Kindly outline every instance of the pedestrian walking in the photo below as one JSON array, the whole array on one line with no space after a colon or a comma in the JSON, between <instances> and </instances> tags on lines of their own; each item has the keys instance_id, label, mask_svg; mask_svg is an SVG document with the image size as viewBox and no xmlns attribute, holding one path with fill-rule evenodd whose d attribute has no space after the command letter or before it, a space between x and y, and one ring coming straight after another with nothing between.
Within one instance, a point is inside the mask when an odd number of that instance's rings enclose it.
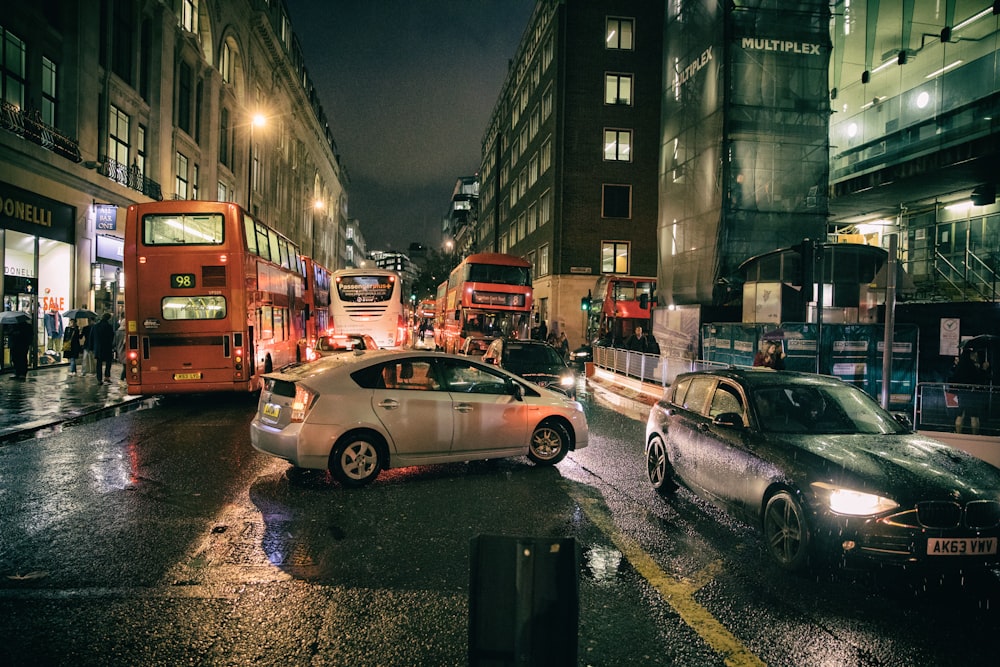
<instances>
[{"instance_id":1,"label":"pedestrian walking","mask_svg":"<svg viewBox=\"0 0 1000 667\"><path fill-rule=\"evenodd\" d=\"M62 348L63 358L68 359L70 364L69 369L69 375L76 378L77 370L77 363L78 359L82 353L82 333L76 319L71 319L68 325L64 331Z\"/></svg>"},{"instance_id":2,"label":"pedestrian walking","mask_svg":"<svg viewBox=\"0 0 1000 667\"><path fill-rule=\"evenodd\" d=\"M95 372L95 362L93 352L93 338L91 334L94 325L88 320L86 324L81 328L81 352L82 364L81 375L88 375Z\"/></svg>"},{"instance_id":3,"label":"pedestrian walking","mask_svg":"<svg viewBox=\"0 0 1000 667\"><path fill-rule=\"evenodd\" d=\"M28 365L28 355L31 348L32 328L30 321L20 321L15 323L6 325L9 329L8 338L10 349L11 361L14 368L14 379L21 381L26 380Z\"/></svg>"},{"instance_id":4,"label":"pedestrian walking","mask_svg":"<svg viewBox=\"0 0 1000 667\"><path fill-rule=\"evenodd\" d=\"M111 314L105 312L98 323L94 325L91 331L92 343L92 349L96 363L96 371L98 380L108 384L111 384L111 369L114 358L114 343L115 331L111 321Z\"/></svg>"},{"instance_id":5,"label":"pedestrian walking","mask_svg":"<svg viewBox=\"0 0 1000 667\"><path fill-rule=\"evenodd\" d=\"M987 393L978 386L988 385L990 381L990 367L988 361L980 361L978 351L967 346L962 351L958 361L954 367L949 382L960 385L970 385L957 391L953 387L949 387L957 396L959 413L955 420L955 432L961 434L965 426L965 418L969 418L970 433L976 436L979 432L981 419L986 416L987 406Z\"/></svg>"},{"instance_id":6,"label":"pedestrian walking","mask_svg":"<svg viewBox=\"0 0 1000 667\"><path fill-rule=\"evenodd\" d=\"M558 339L558 348L565 362L569 360L569 346L568 339L564 331L560 333Z\"/></svg>"}]
</instances>

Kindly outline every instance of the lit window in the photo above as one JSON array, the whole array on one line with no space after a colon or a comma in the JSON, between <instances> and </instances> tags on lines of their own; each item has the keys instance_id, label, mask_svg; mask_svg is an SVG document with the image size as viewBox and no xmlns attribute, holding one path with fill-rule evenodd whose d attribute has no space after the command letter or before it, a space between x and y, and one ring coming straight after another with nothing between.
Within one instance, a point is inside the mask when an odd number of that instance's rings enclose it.
<instances>
[{"instance_id":1,"label":"lit window","mask_svg":"<svg viewBox=\"0 0 1000 667\"><path fill-rule=\"evenodd\" d=\"M632 105L632 76L627 74L620 74L606 73L605 90L605 103L612 105Z\"/></svg>"},{"instance_id":2,"label":"lit window","mask_svg":"<svg viewBox=\"0 0 1000 667\"><path fill-rule=\"evenodd\" d=\"M631 130L605 129L604 134L604 160L609 161L631 161Z\"/></svg>"},{"instance_id":3,"label":"lit window","mask_svg":"<svg viewBox=\"0 0 1000 667\"><path fill-rule=\"evenodd\" d=\"M602 245L601 268L602 273L629 274L629 243L622 241L604 241Z\"/></svg>"},{"instance_id":4,"label":"lit window","mask_svg":"<svg viewBox=\"0 0 1000 667\"><path fill-rule=\"evenodd\" d=\"M633 19L629 18L613 18L609 17L607 20L606 41L606 48L620 50L633 50Z\"/></svg>"}]
</instances>

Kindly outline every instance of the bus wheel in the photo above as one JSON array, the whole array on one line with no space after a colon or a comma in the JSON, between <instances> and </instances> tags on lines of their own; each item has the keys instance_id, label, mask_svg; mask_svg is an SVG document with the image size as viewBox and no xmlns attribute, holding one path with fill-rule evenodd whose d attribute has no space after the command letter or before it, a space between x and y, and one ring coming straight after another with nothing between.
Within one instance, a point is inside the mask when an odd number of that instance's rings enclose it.
<instances>
[{"instance_id":1,"label":"bus wheel","mask_svg":"<svg viewBox=\"0 0 1000 667\"><path fill-rule=\"evenodd\" d=\"M375 479L383 467L384 442L375 432L363 431L345 435L335 447L330 457L329 466L332 475L345 487L357 488L366 485Z\"/></svg>"}]
</instances>

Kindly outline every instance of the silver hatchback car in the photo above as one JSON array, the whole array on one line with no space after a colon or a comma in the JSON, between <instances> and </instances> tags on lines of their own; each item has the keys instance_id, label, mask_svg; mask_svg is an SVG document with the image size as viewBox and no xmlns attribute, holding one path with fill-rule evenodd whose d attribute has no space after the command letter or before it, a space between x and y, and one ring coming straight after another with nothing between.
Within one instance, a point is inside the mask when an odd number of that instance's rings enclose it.
<instances>
[{"instance_id":1,"label":"silver hatchback car","mask_svg":"<svg viewBox=\"0 0 1000 667\"><path fill-rule=\"evenodd\" d=\"M569 451L586 446L590 434L581 404L559 393L539 388L506 371L463 356L429 352L377 350L332 356L267 374L251 429L252 445L259 451L288 461L295 467L329 470L343 486L356 487L372 482L382 469L527 455L536 465L552 465L562 460Z\"/></svg>"}]
</instances>

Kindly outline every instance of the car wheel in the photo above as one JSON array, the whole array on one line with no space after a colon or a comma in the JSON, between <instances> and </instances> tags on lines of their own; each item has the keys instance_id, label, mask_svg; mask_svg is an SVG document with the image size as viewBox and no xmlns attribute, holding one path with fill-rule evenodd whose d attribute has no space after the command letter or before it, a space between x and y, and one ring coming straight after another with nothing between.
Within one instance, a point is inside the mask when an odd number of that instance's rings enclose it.
<instances>
[{"instance_id":1,"label":"car wheel","mask_svg":"<svg viewBox=\"0 0 1000 667\"><path fill-rule=\"evenodd\" d=\"M662 438L657 435L652 438L647 449L646 463L647 477L654 490L661 495L671 495L676 491L677 487L673 480L673 470L668 457L666 447Z\"/></svg>"},{"instance_id":2,"label":"car wheel","mask_svg":"<svg viewBox=\"0 0 1000 667\"><path fill-rule=\"evenodd\" d=\"M330 470L332 474L343 486L355 488L363 486L374 480L381 471L383 464L381 440L372 433L360 433L346 437L332 452L330 460Z\"/></svg>"},{"instance_id":3,"label":"car wheel","mask_svg":"<svg viewBox=\"0 0 1000 667\"><path fill-rule=\"evenodd\" d=\"M538 425L532 434L528 454L529 459L539 465L553 465L562 460L568 452L570 444L570 436L565 426L555 421L545 421Z\"/></svg>"},{"instance_id":4,"label":"car wheel","mask_svg":"<svg viewBox=\"0 0 1000 667\"><path fill-rule=\"evenodd\" d=\"M770 498L764 511L763 530L768 552L783 568L794 571L798 571L804 569L808 561L811 542L811 533L801 506L788 491L780 491Z\"/></svg>"}]
</instances>

